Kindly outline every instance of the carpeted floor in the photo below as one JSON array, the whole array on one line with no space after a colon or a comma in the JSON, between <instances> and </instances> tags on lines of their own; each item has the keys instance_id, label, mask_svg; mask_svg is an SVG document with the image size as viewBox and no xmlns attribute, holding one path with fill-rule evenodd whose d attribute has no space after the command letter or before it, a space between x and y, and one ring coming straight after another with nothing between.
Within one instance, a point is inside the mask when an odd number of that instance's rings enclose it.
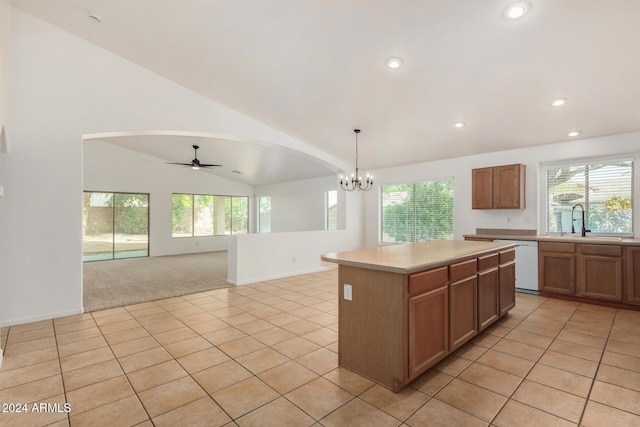
<instances>
[{"instance_id":1,"label":"carpeted floor","mask_svg":"<svg viewBox=\"0 0 640 427\"><path fill-rule=\"evenodd\" d=\"M194 254L154 257L149 257L89 262L83 263L83 303L86 312L156 300L231 286L227 282L227 251Z\"/></svg>"}]
</instances>

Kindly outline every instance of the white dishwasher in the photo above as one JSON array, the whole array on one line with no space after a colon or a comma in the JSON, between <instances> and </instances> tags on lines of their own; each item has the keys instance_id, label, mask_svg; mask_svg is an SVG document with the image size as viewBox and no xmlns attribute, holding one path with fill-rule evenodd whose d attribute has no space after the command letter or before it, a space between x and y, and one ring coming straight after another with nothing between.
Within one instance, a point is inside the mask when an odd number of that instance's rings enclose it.
<instances>
[{"instance_id":1,"label":"white dishwasher","mask_svg":"<svg viewBox=\"0 0 640 427\"><path fill-rule=\"evenodd\" d=\"M538 284L538 256L537 241L506 240L502 239L496 239L495 242L499 242L512 243L516 245L516 289L527 291L539 291Z\"/></svg>"}]
</instances>

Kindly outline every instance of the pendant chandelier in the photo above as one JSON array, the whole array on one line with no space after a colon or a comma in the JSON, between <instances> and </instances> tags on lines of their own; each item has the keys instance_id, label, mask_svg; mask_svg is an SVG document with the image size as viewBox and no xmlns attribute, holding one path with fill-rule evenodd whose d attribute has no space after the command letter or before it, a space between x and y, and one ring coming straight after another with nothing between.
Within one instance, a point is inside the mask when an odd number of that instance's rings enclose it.
<instances>
[{"instance_id":1,"label":"pendant chandelier","mask_svg":"<svg viewBox=\"0 0 640 427\"><path fill-rule=\"evenodd\" d=\"M370 190L373 186L373 176L367 174L365 182L359 174L358 163L358 134L362 131L359 129L353 129L356 136L356 154L355 173L351 174L351 178L347 178L342 175L340 177L340 185L343 190L348 191L352 191L356 190L361 191L366 191Z\"/></svg>"}]
</instances>

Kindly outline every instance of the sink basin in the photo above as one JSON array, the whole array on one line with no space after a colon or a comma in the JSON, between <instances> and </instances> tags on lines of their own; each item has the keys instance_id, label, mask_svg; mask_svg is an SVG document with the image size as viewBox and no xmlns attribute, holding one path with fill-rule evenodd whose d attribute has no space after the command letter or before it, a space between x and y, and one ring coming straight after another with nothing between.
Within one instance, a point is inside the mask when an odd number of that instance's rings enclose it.
<instances>
[{"instance_id":1,"label":"sink basin","mask_svg":"<svg viewBox=\"0 0 640 427\"><path fill-rule=\"evenodd\" d=\"M546 235L545 238L558 239L563 239L581 241L603 241L618 242L622 241L622 237L602 236L590 236L582 237L579 235L565 234L567 235Z\"/></svg>"},{"instance_id":2,"label":"sink basin","mask_svg":"<svg viewBox=\"0 0 640 427\"><path fill-rule=\"evenodd\" d=\"M619 242L623 239L619 237L598 236L597 236L589 236L585 237L580 237L581 241L582 239L586 240L605 241Z\"/></svg>"}]
</instances>

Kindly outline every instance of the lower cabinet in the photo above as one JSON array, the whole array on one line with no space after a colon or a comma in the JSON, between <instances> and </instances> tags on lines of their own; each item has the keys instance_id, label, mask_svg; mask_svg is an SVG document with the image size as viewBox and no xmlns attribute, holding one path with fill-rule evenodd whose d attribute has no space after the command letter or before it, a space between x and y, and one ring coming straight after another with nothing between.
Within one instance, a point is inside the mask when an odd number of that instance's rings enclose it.
<instances>
[{"instance_id":1,"label":"lower cabinet","mask_svg":"<svg viewBox=\"0 0 640 427\"><path fill-rule=\"evenodd\" d=\"M626 299L624 295L623 247L619 245L548 242L539 242L539 283L541 291L613 302L630 302L632 298L640 296L635 294L634 290L628 287ZM633 283L628 279L633 272L629 270L627 276L627 283ZM627 259L632 262L631 258Z\"/></svg>"},{"instance_id":2,"label":"lower cabinet","mask_svg":"<svg viewBox=\"0 0 640 427\"><path fill-rule=\"evenodd\" d=\"M409 314L409 378L412 379L418 376L432 366L434 362L444 357L449 353L448 314L449 307L448 286L445 285L434 290L409 298L408 308Z\"/></svg>"},{"instance_id":3,"label":"lower cabinet","mask_svg":"<svg viewBox=\"0 0 640 427\"><path fill-rule=\"evenodd\" d=\"M626 255L627 266L626 271L626 288L625 303L640 305L640 247L628 247Z\"/></svg>"},{"instance_id":4,"label":"lower cabinet","mask_svg":"<svg viewBox=\"0 0 640 427\"><path fill-rule=\"evenodd\" d=\"M567 295L575 295L576 276L576 244L572 243L539 242L538 247L539 289L544 292L550 292Z\"/></svg>"},{"instance_id":5,"label":"lower cabinet","mask_svg":"<svg viewBox=\"0 0 640 427\"><path fill-rule=\"evenodd\" d=\"M578 278L577 295L601 300L622 301L623 276L622 265L622 247L615 245L604 245L582 244L578 246Z\"/></svg>"},{"instance_id":6,"label":"lower cabinet","mask_svg":"<svg viewBox=\"0 0 640 427\"><path fill-rule=\"evenodd\" d=\"M492 268L478 273L478 330L481 331L487 327L492 323L499 318L499 270L497 266Z\"/></svg>"},{"instance_id":7,"label":"lower cabinet","mask_svg":"<svg viewBox=\"0 0 640 427\"><path fill-rule=\"evenodd\" d=\"M477 275L466 278L450 284L449 292L450 308L450 348L452 352L478 333L477 300Z\"/></svg>"},{"instance_id":8,"label":"lower cabinet","mask_svg":"<svg viewBox=\"0 0 640 427\"><path fill-rule=\"evenodd\" d=\"M499 266L499 316L503 316L505 314L515 306L515 261L510 261Z\"/></svg>"},{"instance_id":9,"label":"lower cabinet","mask_svg":"<svg viewBox=\"0 0 640 427\"><path fill-rule=\"evenodd\" d=\"M499 251L494 251L485 256L468 259L409 274L340 264L338 276L338 307L339 315L338 364L362 375L396 392L400 390L479 333L480 319L485 327L499 318ZM351 287L351 296L347 299L344 292Z\"/></svg>"}]
</instances>

